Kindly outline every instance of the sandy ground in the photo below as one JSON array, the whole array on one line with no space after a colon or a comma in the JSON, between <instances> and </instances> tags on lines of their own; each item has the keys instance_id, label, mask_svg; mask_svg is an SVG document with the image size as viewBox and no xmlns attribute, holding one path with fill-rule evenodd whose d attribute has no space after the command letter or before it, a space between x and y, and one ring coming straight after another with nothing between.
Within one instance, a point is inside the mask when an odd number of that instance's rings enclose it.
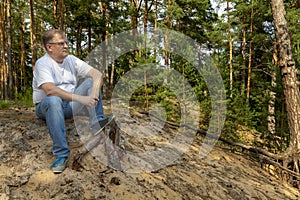
<instances>
[{"instance_id":1,"label":"sandy ground","mask_svg":"<svg viewBox=\"0 0 300 200\"><path fill-rule=\"evenodd\" d=\"M264 199L268 200L273 199L283 200L300 198L300 194L298 190L283 184L277 179L259 167L259 163L244 155L232 152L225 148L215 147L206 158L199 158L199 151L201 144L201 138L195 138L187 151L172 163L152 172L146 172L130 173L112 169L95 159L91 153L87 154L81 162L83 169L79 171L73 170L71 166L76 153L80 147L81 140L72 125L68 124L68 140L72 153L66 170L61 174L53 174L49 167L54 159L52 155L52 143L44 121L36 119L33 109L22 109L0 110L0 200L18 199L22 200L47 199L63 200L100 199L116 200L121 199L139 200L166 199L174 200L179 199L205 199L225 200L234 199ZM147 140L130 138L125 140L127 151L139 151L143 145L145 149L156 145Z\"/></svg>"}]
</instances>

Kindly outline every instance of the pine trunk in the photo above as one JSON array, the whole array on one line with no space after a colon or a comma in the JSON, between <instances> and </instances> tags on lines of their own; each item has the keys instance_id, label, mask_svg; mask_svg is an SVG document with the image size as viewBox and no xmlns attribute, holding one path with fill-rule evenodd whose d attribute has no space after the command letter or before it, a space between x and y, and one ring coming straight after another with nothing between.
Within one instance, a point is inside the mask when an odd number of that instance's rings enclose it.
<instances>
[{"instance_id":1,"label":"pine trunk","mask_svg":"<svg viewBox=\"0 0 300 200\"><path fill-rule=\"evenodd\" d=\"M104 2L99 2L100 9L102 14L102 17L105 22L105 28L101 36L102 44L102 61L101 65L102 65L101 71L103 71L104 75L103 94L107 96L107 98L109 93L110 95L110 92L112 85L110 81L109 67L108 58L109 55L107 55L108 36L109 32L108 33L109 21L109 12L107 9L107 4Z\"/></svg>"},{"instance_id":2,"label":"pine trunk","mask_svg":"<svg viewBox=\"0 0 300 200\"><path fill-rule=\"evenodd\" d=\"M290 147L294 152L298 152L300 149L300 98L298 81L297 76L297 71L294 60L291 46L290 35L289 37L287 22L285 16L286 12L285 11L284 5L282 0L272 0L271 2L277 43L278 53L278 63L281 71L283 90L285 97L288 122L291 139L290 142Z\"/></svg>"},{"instance_id":3,"label":"pine trunk","mask_svg":"<svg viewBox=\"0 0 300 200\"><path fill-rule=\"evenodd\" d=\"M245 26L243 29L243 38L241 46L241 51L243 59L244 66L247 66L246 57L246 53L247 37L247 27ZM246 78L246 68L243 67L242 72L242 78L243 82L241 94L244 95L245 89L246 87L247 89ZM245 25L247 24L246 15L246 13L244 13L243 18L243 24Z\"/></svg>"},{"instance_id":4,"label":"pine trunk","mask_svg":"<svg viewBox=\"0 0 300 200\"><path fill-rule=\"evenodd\" d=\"M247 87L247 101L249 102L250 97L251 81L252 65L252 58L253 44L252 40L253 32L253 20L254 16L253 7L251 8L250 27L250 36L251 36L249 44L249 49L248 66L248 70ZM253 5L253 0L251 1L252 7Z\"/></svg>"},{"instance_id":5,"label":"pine trunk","mask_svg":"<svg viewBox=\"0 0 300 200\"><path fill-rule=\"evenodd\" d=\"M60 29L63 31L65 31L65 23L66 25L65 20L65 4L64 0L61 0L60 3Z\"/></svg>"},{"instance_id":6,"label":"pine trunk","mask_svg":"<svg viewBox=\"0 0 300 200\"><path fill-rule=\"evenodd\" d=\"M229 63L230 79L230 96L232 99L233 95L233 54L232 56L233 52L232 38L231 33L230 17L229 10L230 10L229 1L227 1L227 9L228 25L228 31L229 47Z\"/></svg>"},{"instance_id":7,"label":"pine trunk","mask_svg":"<svg viewBox=\"0 0 300 200\"><path fill-rule=\"evenodd\" d=\"M9 0L7 0L7 36L8 47L7 50L8 72L8 77L9 81L8 86L8 95L9 99L13 99L14 94L13 91L14 91L13 84L13 77L12 60L12 30L11 25L12 27L11 16L11 1Z\"/></svg>"},{"instance_id":8,"label":"pine trunk","mask_svg":"<svg viewBox=\"0 0 300 200\"><path fill-rule=\"evenodd\" d=\"M36 35L36 31L35 26L36 28L35 20L33 4L33 0L30 0L30 30L31 46L32 56L31 60L32 64L32 70L34 70L34 66L37 59L37 46Z\"/></svg>"},{"instance_id":9,"label":"pine trunk","mask_svg":"<svg viewBox=\"0 0 300 200\"><path fill-rule=\"evenodd\" d=\"M5 58L6 50L5 52L6 46L6 37L5 33L6 33L5 29L6 29L4 21L6 13L6 3L4 0L2 3L1 1L0 19L0 23L1 27L0 27L1 45L1 65L0 69L1 77L1 97L2 99L6 99L7 97L7 86L6 88L7 83L6 66L6 56Z\"/></svg>"},{"instance_id":10,"label":"pine trunk","mask_svg":"<svg viewBox=\"0 0 300 200\"><path fill-rule=\"evenodd\" d=\"M26 51L25 48L25 37L26 27L25 20L23 20L21 27L21 40L20 44L21 56L20 67L21 65L21 81L22 91L24 95L26 92L26 82L27 77L26 74L26 70L25 65L26 67L25 58ZM25 12L23 12L22 15L23 15L23 19L25 19ZM23 0L23 1L25 5L25 0Z\"/></svg>"}]
</instances>

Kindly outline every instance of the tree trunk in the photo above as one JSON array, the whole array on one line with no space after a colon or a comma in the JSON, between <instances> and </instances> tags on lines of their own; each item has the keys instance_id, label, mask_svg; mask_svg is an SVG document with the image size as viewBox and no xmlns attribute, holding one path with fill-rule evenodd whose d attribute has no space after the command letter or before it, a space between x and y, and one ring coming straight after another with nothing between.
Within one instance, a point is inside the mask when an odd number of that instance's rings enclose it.
<instances>
[{"instance_id":1,"label":"tree trunk","mask_svg":"<svg viewBox=\"0 0 300 200\"><path fill-rule=\"evenodd\" d=\"M247 28L248 27L244 26L243 31L243 39L241 45L241 51L243 59L244 66L247 66L246 58L246 54L247 38ZM246 79L246 70L243 66L242 73L242 78L243 82L241 94L244 95L245 91L245 88L247 88ZM243 15L243 24L246 25L247 23L246 16L247 16L245 12Z\"/></svg>"},{"instance_id":2,"label":"tree trunk","mask_svg":"<svg viewBox=\"0 0 300 200\"><path fill-rule=\"evenodd\" d=\"M34 70L34 66L37 59L37 46L36 35L36 31L35 27L36 27L34 14L33 1L34 0L30 0L30 30L31 46L32 55L31 61L32 67L32 71Z\"/></svg>"},{"instance_id":3,"label":"tree trunk","mask_svg":"<svg viewBox=\"0 0 300 200\"><path fill-rule=\"evenodd\" d=\"M252 65L251 67L252 63L252 56L253 44L252 40L253 32L253 20L254 16L253 7L253 1L255 0L252 0L251 2L252 8L251 8L250 25L250 36L249 49L248 66L248 70L247 87L247 100L249 103L250 93L251 85L251 81Z\"/></svg>"},{"instance_id":4,"label":"tree trunk","mask_svg":"<svg viewBox=\"0 0 300 200\"><path fill-rule=\"evenodd\" d=\"M168 35L165 35L164 39L165 45L165 49L166 49L164 53L165 68L168 69L170 68L170 63L169 46L169 40ZM171 29L172 28L171 19L170 12L172 3L171 0L168 0L168 5L167 22L167 28Z\"/></svg>"},{"instance_id":5,"label":"tree trunk","mask_svg":"<svg viewBox=\"0 0 300 200\"><path fill-rule=\"evenodd\" d=\"M273 139L274 137L274 142L272 143L276 144L275 138L276 134L276 124L275 111L276 93L275 91L274 93L276 86L276 73L274 70L271 75L271 83L272 89L269 91L268 92L270 96L270 99L268 105L268 115L267 119L268 127L269 134L270 134Z\"/></svg>"},{"instance_id":6,"label":"tree trunk","mask_svg":"<svg viewBox=\"0 0 300 200\"><path fill-rule=\"evenodd\" d=\"M8 95L9 99L13 99L14 94L13 81L13 77L12 60L12 33L11 10L11 0L7 0L7 30L8 28L7 35L7 39L8 45L7 49L8 73L8 81L9 79L8 88Z\"/></svg>"},{"instance_id":7,"label":"tree trunk","mask_svg":"<svg viewBox=\"0 0 300 200\"><path fill-rule=\"evenodd\" d=\"M27 80L25 65L26 67L25 60L25 37L26 27L25 20L24 20L22 22L20 33L21 32L21 40L20 44L21 52L21 59L20 63L21 69L21 85L23 94L25 95L26 91L26 78ZM23 19L25 19L25 14L24 10L22 14L23 18ZM23 0L23 1L25 5L25 0Z\"/></svg>"},{"instance_id":8,"label":"tree trunk","mask_svg":"<svg viewBox=\"0 0 300 200\"><path fill-rule=\"evenodd\" d=\"M138 25L138 17L139 7L138 0L131 0L130 3L131 6L134 7L134 12L131 17L131 21L132 25L133 35L136 35L137 34L136 30L137 31L136 29Z\"/></svg>"},{"instance_id":9,"label":"tree trunk","mask_svg":"<svg viewBox=\"0 0 300 200\"><path fill-rule=\"evenodd\" d=\"M155 12L154 27L155 31L158 27L158 11L159 13L158 8L158 4L159 4L157 0L155 2Z\"/></svg>"},{"instance_id":10,"label":"tree trunk","mask_svg":"<svg viewBox=\"0 0 300 200\"><path fill-rule=\"evenodd\" d=\"M3 99L4 99L4 83L3 85L4 76L3 78L4 66L3 57L4 53L3 51L4 47L3 47L4 45L2 40L3 36L3 30L2 26L3 22L2 13L2 6L0 3L0 40L1 48L0 55L2 59L0 61L0 98Z\"/></svg>"},{"instance_id":11,"label":"tree trunk","mask_svg":"<svg viewBox=\"0 0 300 200\"><path fill-rule=\"evenodd\" d=\"M115 63L115 59L113 53L111 56L111 66L110 77L109 84L111 90L112 88L114 83ZM108 22L109 22L111 17L109 13L108 15L106 27L107 26L108 28L109 24ZM111 35L112 45L114 42L114 35L113 34ZM106 30L106 34L107 36L105 37L108 37L109 32L107 31L109 30ZM110 95L112 92L113 91L110 91Z\"/></svg>"},{"instance_id":12,"label":"tree trunk","mask_svg":"<svg viewBox=\"0 0 300 200\"><path fill-rule=\"evenodd\" d=\"M1 2L0 19L0 23L1 27L0 27L1 45L1 65L0 69L1 77L1 97L2 99L6 99L7 97L7 81L6 56L5 57L6 51L5 52L6 46L6 34L5 36L6 30L5 32L6 27L4 21L5 21L6 11L6 1L2 1L4 2Z\"/></svg>"},{"instance_id":13,"label":"tree trunk","mask_svg":"<svg viewBox=\"0 0 300 200\"><path fill-rule=\"evenodd\" d=\"M144 16L143 20L144 26L144 33L145 37L148 37L147 32L148 34L148 23L149 9L148 0L146 0L144 1L145 7ZM148 88L147 83L147 73L148 72L144 71L144 88L145 94L144 92L145 102L145 108L148 112L149 108L149 96L147 86ZM146 48L147 49L148 49L147 44L147 38L144 43L144 47L147 52ZM144 56L147 57L146 53ZM146 57L145 59L147 59Z\"/></svg>"},{"instance_id":14,"label":"tree trunk","mask_svg":"<svg viewBox=\"0 0 300 200\"><path fill-rule=\"evenodd\" d=\"M53 0L53 12L54 24L58 23L57 22L57 20L58 16L57 18L58 8L58 1L57 0Z\"/></svg>"},{"instance_id":15,"label":"tree trunk","mask_svg":"<svg viewBox=\"0 0 300 200\"><path fill-rule=\"evenodd\" d=\"M76 53L76 57L77 56L81 55L82 51L81 45L81 41L82 27L80 24L78 28L77 27L76 40L76 51L75 49Z\"/></svg>"},{"instance_id":16,"label":"tree trunk","mask_svg":"<svg viewBox=\"0 0 300 200\"><path fill-rule=\"evenodd\" d=\"M169 41L168 34L165 34L164 37L164 45L165 49L164 54L164 59L165 69L170 69L171 66L170 55L169 51L170 47ZM166 20L167 20L166 23L168 29L170 29L172 28L171 17L170 15L172 2L171 0L168 0L168 6ZM166 75L164 78L164 83L166 83L168 82L168 78Z\"/></svg>"},{"instance_id":17,"label":"tree trunk","mask_svg":"<svg viewBox=\"0 0 300 200\"><path fill-rule=\"evenodd\" d=\"M276 99L276 93L275 91L277 86L277 82L276 80L277 74L275 69L273 69L271 73L271 90L268 90L268 91L270 98L268 105L268 114L267 119L268 127L268 131L271 137L274 138L271 145L276 144L277 141L275 141L276 133L276 115L275 111ZM273 64L276 66L278 66L277 50L276 46L276 41L274 41L274 47L273 60ZM283 144L279 144L280 147Z\"/></svg>"},{"instance_id":18,"label":"tree trunk","mask_svg":"<svg viewBox=\"0 0 300 200\"><path fill-rule=\"evenodd\" d=\"M297 76L297 71L294 60L291 46L290 35L289 37L287 22L285 16L286 12L284 7L283 0L271 0L272 11L273 15L277 43L278 53L278 63L281 71L283 90L285 96L287 113L288 122L290 134L290 147L294 152L298 152L300 149L300 103L300 98L298 81Z\"/></svg>"},{"instance_id":19,"label":"tree trunk","mask_svg":"<svg viewBox=\"0 0 300 200\"><path fill-rule=\"evenodd\" d=\"M290 138L289 146L287 150L284 154L282 162L284 168L289 168L299 174L300 171L299 166L300 134L300 104L299 83L297 79L297 75L298 71L296 68L295 63L293 56L287 22L285 16L286 14L284 6L283 0L271 0L272 13L273 15L277 44L278 58L278 64L280 68L282 80L283 90L286 105L288 125L289 128ZM282 178L284 182L288 182L293 181L294 177L288 177L285 173ZM295 186L299 187L299 183L294 183Z\"/></svg>"},{"instance_id":20,"label":"tree trunk","mask_svg":"<svg viewBox=\"0 0 300 200\"><path fill-rule=\"evenodd\" d=\"M65 31L65 23L66 25L65 20L65 4L64 0L61 0L60 3L60 30Z\"/></svg>"},{"instance_id":21,"label":"tree trunk","mask_svg":"<svg viewBox=\"0 0 300 200\"><path fill-rule=\"evenodd\" d=\"M229 10L230 10L229 1L227 1L227 9L228 25L228 31L229 47L229 62L230 78L230 98L234 97L233 96L233 54L232 56L233 52L232 38L231 33L230 17Z\"/></svg>"},{"instance_id":22,"label":"tree trunk","mask_svg":"<svg viewBox=\"0 0 300 200\"><path fill-rule=\"evenodd\" d=\"M109 12L107 9L107 4L104 2L99 2L100 9L102 14L102 18L105 22L105 27L103 32L101 36L102 44L102 63L99 64L102 65L101 71L103 71L104 75L103 91L103 95L106 95L106 97L109 97L110 91L112 86L111 79L112 78L109 73L108 64L108 56L110 55L107 55L108 36L109 32L108 33L109 21Z\"/></svg>"}]
</instances>

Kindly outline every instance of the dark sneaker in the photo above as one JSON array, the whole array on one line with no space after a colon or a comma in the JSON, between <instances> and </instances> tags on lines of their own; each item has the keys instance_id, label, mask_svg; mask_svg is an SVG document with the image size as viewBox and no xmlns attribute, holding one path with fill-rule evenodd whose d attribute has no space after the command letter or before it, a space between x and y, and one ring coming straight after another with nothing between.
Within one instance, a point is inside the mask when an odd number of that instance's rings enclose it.
<instances>
[{"instance_id":1,"label":"dark sneaker","mask_svg":"<svg viewBox=\"0 0 300 200\"><path fill-rule=\"evenodd\" d=\"M98 132L101 132L107 125L111 124L111 121L112 123L115 117L116 116L112 115L108 117L103 119L99 120L97 124L95 124L91 127L92 131L94 134Z\"/></svg>"},{"instance_id":2,"label":"dark sneaker","mask_svg":"<svg viewBox=\"0 0 300 200\"><path fill-rule=\"evenodd\" d=\"M53 162L51 166L51 171L52 169L53 173L60 173L64 171L66 167L66 162L67 164L68 157L59 157L54 161L56 162Z\"/></svg>"}]
</instances>

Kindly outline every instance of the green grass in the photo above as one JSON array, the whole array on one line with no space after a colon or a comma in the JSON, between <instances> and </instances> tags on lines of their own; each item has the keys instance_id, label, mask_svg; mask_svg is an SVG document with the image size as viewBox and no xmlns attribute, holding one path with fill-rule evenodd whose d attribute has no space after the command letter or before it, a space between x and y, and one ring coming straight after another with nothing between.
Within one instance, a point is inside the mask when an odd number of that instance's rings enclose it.
<instances>
[{"instance_id":1,"label":"green grass","mask_svg":"<svg viewBox=\"0 0 300 200\"><path fill-rule=\"evenodd\" d=\"M9 108L11 107L11 103L9 101L5 100L0 100L0 109L4 109Z\"/></svg>"}]
</instances>

